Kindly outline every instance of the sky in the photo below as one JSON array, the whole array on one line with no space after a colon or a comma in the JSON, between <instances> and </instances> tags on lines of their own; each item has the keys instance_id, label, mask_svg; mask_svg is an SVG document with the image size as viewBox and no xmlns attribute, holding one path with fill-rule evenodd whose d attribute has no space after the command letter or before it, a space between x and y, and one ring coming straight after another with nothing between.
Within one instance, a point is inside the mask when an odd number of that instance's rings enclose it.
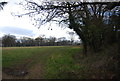
<instances>
[{"instance_id":1,"label":"sky","mask_svg":"<svg viewBox=\"0 0 120 81\"><path fill-rule=\"evenodd\" d=\"M19 18L15 16L11 15L14 14L16 14L14 15L18 14L18 12L22 13L25 11L18 5L17 4L21 1L23 0L0 0L1 1L8 1L8 4L4 6L4 10L1 10L0 13L0 37L4 36L5 34L9 34L14 35L18 38L23 37L23 36L28 37L35 38L39 36L44 35L47 37L53 36L54 37L58 38L62 37L66 37L69 41L70 37L69 34L66 32L72 32L74 31L66 27L62 27L62 28L58 25L54 23L50 24L52 25L50 27L49 24L43 25L38 29L38 28L34 26L32 21L31 20L29 16L24 16ZM75 35L75 40L79 40L77 35ZM51 27L52 29L52 30L48 28Z\"/></svg>"},{"instance_id":2,"label":"sky","mask_svg":"<svg viewBox=\"0 0 120 81\"><path fill-rule=\"evenodd\" d=\"M73 32L73 30L70 30L70 29L66 27L62 27L62 28L57 25L58 24L52 23L51 26L52 30L50 29L49 31L49 24L43 25L38 29L38 28L34 26L32 21L31 20L28 16L24 16L19 18L15 16L11 15L13 14L18 15L16 14L21 13L21 15L24 11L22 7L17 4L22 1L24 0L0 0L0 2L5 1L9 2L8 3L8 4L4 6L4 10L1 10L0 13L0 37L4 36L5 34L9 34L14 35L18 38L23 37L23 36L28 37L35 38L41 35L45 35L47 38L51 36L58 38L63 37L67 37L65 38L70 39L70 37L68 33L66 32L70 31L68 32ZM75 36L75 40L79 40L79 38L76 34Z\"/></svg>"}]
</instances>

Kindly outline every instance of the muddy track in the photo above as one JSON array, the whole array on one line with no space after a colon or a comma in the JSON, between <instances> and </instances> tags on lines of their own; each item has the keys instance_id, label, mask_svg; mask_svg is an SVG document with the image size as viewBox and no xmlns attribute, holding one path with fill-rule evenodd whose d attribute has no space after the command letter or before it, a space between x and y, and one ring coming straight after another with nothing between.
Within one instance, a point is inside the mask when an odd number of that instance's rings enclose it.
<instances>
[{"instance_id":1,"label":"muddy track","mask_svg":"<svg viewBox=\"0 0 120 81\"><path fill-rule=\"evenodd\" d=\"M5 79L42 79L43 77L43 68L46 60L50 55L52 51L51 51L48 53L47 51L43 51L42 54L37 54L33 57L31 57L27 59L24 60L23 63L18 66L7 68L4 67L2 70L2 78Z\"/></svg>"},{"instance_id":2,"label":"muddy track","mask_svg":"<svg viewBox=\"0 0 120 81\"><path fill-rule=\"evenodd\" d=\"M42 79L43 77L42 73L43 75L43 65L40 63L39 63L29 69L29 74L24 77L24 79Z\"/></svg>"}]
</instances>

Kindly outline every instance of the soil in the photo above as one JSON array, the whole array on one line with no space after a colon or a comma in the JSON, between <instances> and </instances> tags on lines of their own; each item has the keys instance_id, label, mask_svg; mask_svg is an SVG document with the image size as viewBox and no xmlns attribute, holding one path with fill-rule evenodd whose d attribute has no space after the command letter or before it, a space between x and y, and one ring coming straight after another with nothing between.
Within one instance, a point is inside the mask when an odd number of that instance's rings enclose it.
<instances>
[{"instance_id":1,"label":"soil","mask_svg":"<svg viewBox=\"0 0 120 81\"><path fill-rule=\"evenodd\" d=\"M18 68L3 68L2 71L2 78L5 79L42 79L43 77L42 72L43 72L42 68L42 64L39 63L37 64L36 65L31 67L31 68L27 70L28 69L20 69L20 67Z\"/></svg>"},{"instance_id":2,"label":"soil","mask_svg":"<svg viewBox=\"0 0 120 81\"><path fill-rule=\"evenodd\" d=\"M39 63L37 64L33 67L32 66L29 70L29 73L23 78L25 79L42 79L43 77L42 73L43 75L43 69L42 64Z\"/></svg>"}]
</instances>

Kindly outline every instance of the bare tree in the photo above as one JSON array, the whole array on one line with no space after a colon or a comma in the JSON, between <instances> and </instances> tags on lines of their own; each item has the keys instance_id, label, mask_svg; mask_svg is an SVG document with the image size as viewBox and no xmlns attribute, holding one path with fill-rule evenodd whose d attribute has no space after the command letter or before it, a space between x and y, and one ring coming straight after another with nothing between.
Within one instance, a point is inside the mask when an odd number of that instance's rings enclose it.
<instances>
[{"instance_id":1,"label":"bare tree","mask_svg":"<svg viewBox=\"0 0 120 81\"><path fill-rule=\"evenodd\" d=\"M35 38L37 45L39 46L43 45L44 40L44 36L46 35L40 35L39 37Z\"/></svg>"},{"instance_id":2,"label":"bare tree","mask_svg":"<svg viewBox=\"0 0 120 81\"><path fill-rule=\"evenodd\" d=\"M50 45L54 46L56 41L56 37L51 37L50 35L49 41L49 45Z\"/></svg>"},{"instance_id":3,"label":"bare tree","mask_svg":"<svg viewBox=\"0 0 120 81\"><path fill-rule=\"evenodd\" d=\"M99 3L101 2L45 2L39 3L32 1L27 1L27 4L25 6L26 9L30 11L29 12L24 14L19 15L19 16L28 15L32 17L36 22L36 26L39 26L48 22L55 21L59 22L60 24L63 23L68 25L68 28L73 29L81 39L83 44L84 50L84 55L85 53L86 55L88 46L96 52L99 50L103 43L104 39L105 19L105 14L108 10L109 8L112 9L109 6L110 3L105 2ZM117 3L113 3L111 4L115 4Z\"/></svg>"},{"instance_id":4,"label":"bare tree","mask_svg":"<svg viewBox=\"0 0 120 81\"><path fill-rule=\"evenodd\" d=\"M4 9L3 8L8 2L0 2L0 10Z\"/></svg>"}]
</instances>

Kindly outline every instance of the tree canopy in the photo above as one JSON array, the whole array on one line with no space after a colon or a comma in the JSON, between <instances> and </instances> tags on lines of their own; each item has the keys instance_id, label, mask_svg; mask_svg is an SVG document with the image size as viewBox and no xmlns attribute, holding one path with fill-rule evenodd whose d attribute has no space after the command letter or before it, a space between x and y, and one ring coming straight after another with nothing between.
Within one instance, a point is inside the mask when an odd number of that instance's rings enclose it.
<instances>
[{"instance_id":1,"label":"tree canopy","mask_svg":"<svg viewBox=\"0 0 120 81\"><path fill-rule=\"evenodd\" d=\"M62 23L67 24L68 28L72 29L75 31L82 41L84 49L84 54L88 53L87 52L88 47L95 52L97 52L105 45L111 44L116 42L118 38L117 33L119 29L118 23L119 23L118 21L119 19L120 21L120 6L119 8L120 2L110 2L112 3L106 2L58 2L60 1L56 2L56 1L38 3L33 1L25 1L28 2L24 5L25 9L29 10L29 12L24 14L19 15L19 16L28 15L33 18L36 22L36 26L39 26L48 22L55 21L56 21L60 24ZM116 19L115 19L112 17L116 16ZM115 39L114 41L112 40ZM117 26L116 24L117 22ZM118 20L117 19L118 18Z\"/></svg>"},{"instance_id":2,"label":"tree canopy","mask_svg":"<svg viewBox=\"0 0 120 81\"><path fill-rule=\"evenodd\" d=\"M4 47L8 47L15 46L16 41L16 37L12 35L6 35L2 37L2 43Z\"/></svg>"}]
</instances>

